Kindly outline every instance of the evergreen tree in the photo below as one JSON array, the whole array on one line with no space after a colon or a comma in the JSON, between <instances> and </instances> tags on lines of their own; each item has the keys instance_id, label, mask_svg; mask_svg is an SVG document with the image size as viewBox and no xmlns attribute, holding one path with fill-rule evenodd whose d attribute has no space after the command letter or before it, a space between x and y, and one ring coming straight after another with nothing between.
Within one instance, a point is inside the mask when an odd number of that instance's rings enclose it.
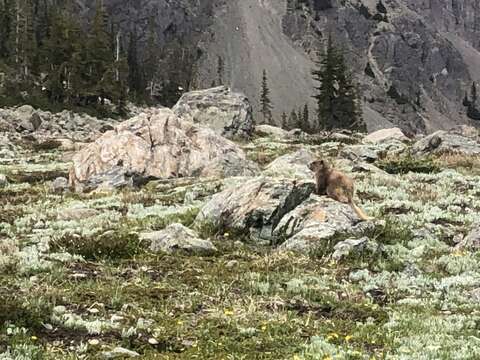
<instances>
[{"instance_id":1,"label":"evergreen tree","mask_svg":"<svg viewBox=\"0 0 480 360\"><path fill-rule=\"evenodd\" d=\"M92 93L100 98L102 105L110 92L111 93L116 85L114 82L115 76L115 70L113 65L114 57L111 38L108 32L108 17L106 13L101 0L97 0L96 7L96 11L92 26L90 39L88 45L88 52L90 83Z\"/></svg>"},{"instance_id":2,"label":"evergreen tree","mask_svg":"<svg viewBox=\"0 0 480 360\"><path fill-rule=\"evenodd\" d=\"M296 126L298 123L298 117L297 113L295 109L292 109L288 122L289 123L287 129L291 129L296 128Z\"/></svg>"},{"instance_id":3,"label":"evergreen tree","mask_svg":"<svg viewBox=\"0 0 480 360\"><path fill-rule=\"evenodd\" d=\"M473 82L471 88L470 98L469 100L466 94L465 98L464 103L467 107L467 116L472 119L475 120L480 120L480 111L477 106L478 97L476 84L477 83Z\"/></svg>"},{"instance_id":4,"label":"evergreen tree","mask_svg":"<svg viewBox=\"0 0 480 360\"><path fill-rule=\"evenodd\" d=\"M158 60L157 43L155 28L155 20L153 16L149 18L148 24L147 45L144 66L144 77L147 84L147 89L149 92L150 99L151 98L156 95L156 76Z\"/></svg>"},{"instance_id":5,"label":"evergreen tree","mask_svg":"<svg viewBox=\"0 0 480 360\"><path fill-rule=\"evenodd\" d=\"M220 56L218 56L217 71L217 77L218 85L223 85L224 64L223 58Z\"/></svg>"},{"instance_id":6,"label":"evergreen tree","mask_svg":"<svg viewBox=\"0 0 480 360\"><path fill-rule=\"evenodd\" d=\"M303 131L308 132L310 132L309 111L308 105L307 102L304 106L302 116L302 120L300 123L300 127Z\"/></svg>"},{"instance_id":7,"label":"evergreen tree","mask_svg":"<svg viewBox=\"0 0 480 360\"><path fill-rule=\"evenodd\" d=\"M272 109L273 107L269 96L270 92L268 85L267 74L266 70L263 70L262 82L261 91L260 101L261 113L262 114L264 123L271 123L272 119Z\"/></svg>"},{"instance_id":8,"label":"evergreen tree","mask_svg":"<svg viewBox=\"0 0 480 360\"><path fill-rule=\"evenodd\" d=\"M128 75L128 86L132 95L133 99L138 101L143 97L144 93L144 86L141 69L141 66L139 62L138 53L137 35L135 31L132 31L130 34L128 48L127 53Z\"/></svg>"},{"instance_id":9,"label":"evergreen tree","mask_svg":"<svg viewBox=\"0 0 480 360\"><path fill-rule=\"evenodd\" d=\"M318 91L314 97L317 101L317 127L321 129L331 129L335 127L335 121L333 113L334 109L334 104L336 96L336 81L335 77L337 65L337 52L333 45L332 37L329 36L327 45L326 56L321 60L316 60L317 69L313 70L312 73L314 80L320 83L320 85L314 88Z\"/></svg>"},{"instance_id":10,"label":"evergreen tree","mask_svg":"<svg viewBox=\"0 0 480 360\"><path fill-rule=\"evenodd\" d=\"M282 112L281 119L281 126L283 129L287 129L288 127L288 118L286 113L284 112Z\"/></svg>"},{"instance_id":11,"label":"evergreen tree","mask_svg":"<svg viewBox=\"0 0 480 360\"><path fill-rule=\"evenodd\" d=\"M318 68L312 71L313 79L321 84L316 89L318 93L313 96L317 101L317 126L321 129L331 130L337 128L341 128L364 131L365 127L361 114L359 103L358 92L354 83L353 78L347 68L343 52L336 49L330 36L328 40L326 54L322 60L317 62Z\"/></svg>"}]
</instances>

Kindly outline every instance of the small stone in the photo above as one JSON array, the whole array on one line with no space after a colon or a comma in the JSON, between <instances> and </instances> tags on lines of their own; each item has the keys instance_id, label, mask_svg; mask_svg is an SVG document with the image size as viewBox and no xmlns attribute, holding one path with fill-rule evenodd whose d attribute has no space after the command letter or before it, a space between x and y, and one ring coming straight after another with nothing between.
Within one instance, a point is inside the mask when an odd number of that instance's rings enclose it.
<instances>
[{"instance_id":1,"label":"small stone","mask_svg":"<svg viewBox=\"0 0 480 360\"><path fill-rule=\"evenodd\" d=\"M93 346L96 346L100 344L100 341L97 339L92 339L88 340L88 343Z\"/></svg>"},{"instance_id":2,"label":"small stone","mask_svg":"<svg viewBox=\"0 0 480 360\"><path fill-rule=\"evenodd\" d=\"M227 262L225 266L228 268L232 268L238 266L238 264L239 264L237 260L231 260Z\"/></svg>"},{"instance_id":3,"label":"small stone","mask_svg":"<svg viewBox=\"0 0 480 360\"><path fill-rule=\"evenodd\" d=\"M68 184L68 179L67 179L63 177L58 177L52 182L50 187L53 193L59 193L63 192L68 189L69 185Z\"/></svg>"},{"instance_id":4,"label":"small stone","mask_svg":"<svg viewBox=\"0 0 480 360\"><path fill-rule=\"evenodd\" d=\"M164 251L162 252L172 253L179 250L182 250L193 253L210 254L215 252L216 250L215 246L208 240L204 240L199 238L197 233L190 229L180 224L170 224L168 227L161 231L140 234L140 239L143 240L151 241L150 250L154 252Z\"/></svg>"},{"instance_id":5,"label":"small stone","mask_svg":"<svg viewBox=\"0 0 480 360\"><path fill-rule=\"evenodd\" d=\"M136 357L140 356L140 354L134 351L121 347L117 347L112 350L113 351L103 352L103 354L102 354L104 358L109 359L119 358L132 357Z\"/></svg>"},{"instance_id":6,"label":"small stone","mask_svg":"<svg viewBox=\"0 0 480 360\"><path fill-rule=\"evenodd\" d=\"M7 186L8 185L8 181L7 177L3 174L0 174L0 188L3 187Z\"/></svg>"},{"instance_id":7,"label":"small stone","mask_svg":"<svg viewBox=\"0 0 480 360\"><path fill-rule=\"evenodd\" d=\"M111 316L111 321L114 322L118 322L123 320L125 318L119 315L114 314L114 315Z\"/></svg>"},{"instance_id":8,"label":"small stone","mask_svg":"<svg viewBox=\"0 0 480 360\"><path fill-rule=\"evenodd\" d=\"M56 314L60 315L65 313L66 311L66 307L61 305L60 305L53 307L53 312Z\"/></svg>"},{"instance_id":9,"label":"small stone","mask_svg":"<svg viewBox=\"0 0 480 360\"><path fill-rule=\"evenodd\" d=\"M153 345L157 345L159 344L158 340L157 340L154 338L149 338L148 341L149 344Z\"/></svg>"}]
</instances>

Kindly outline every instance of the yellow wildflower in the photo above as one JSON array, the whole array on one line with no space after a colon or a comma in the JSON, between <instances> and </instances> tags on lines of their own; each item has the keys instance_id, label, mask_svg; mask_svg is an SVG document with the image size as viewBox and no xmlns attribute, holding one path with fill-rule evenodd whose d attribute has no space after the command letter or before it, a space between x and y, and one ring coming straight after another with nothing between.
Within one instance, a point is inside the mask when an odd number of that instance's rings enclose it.
<instances>
[{"instance_id":1,"label":"yellow wildflower","mask_svg":"<svg viewBox=\"0 0 480 360\"><path fill-rule=\"evenodd\" d=\"M31 340L36 341L34 340L38 340L39 339L35 336L31 336Z\"/></svg>"},{"instance_id":2,"label":"yellow wildflower","mask_svg":"<svg viewBox=\"0 0 480 360\"><path fill-rule=\"evenodd\" d=\"M224 312L225 315L230 316L234 315L234 311L232 310L225 309Z\"/></svg>"},{"instance_id":3,"label":"yellow wildflower","mask_svg":"<svg viewBox=\"0 0 480 360\"><path fill-rule=\"evenodd\" d=\"M345 337L345 341L347 341L347 342L351 340L353 337L354 336L348 335L346 336Z\"/></svg>"}]
</instances>

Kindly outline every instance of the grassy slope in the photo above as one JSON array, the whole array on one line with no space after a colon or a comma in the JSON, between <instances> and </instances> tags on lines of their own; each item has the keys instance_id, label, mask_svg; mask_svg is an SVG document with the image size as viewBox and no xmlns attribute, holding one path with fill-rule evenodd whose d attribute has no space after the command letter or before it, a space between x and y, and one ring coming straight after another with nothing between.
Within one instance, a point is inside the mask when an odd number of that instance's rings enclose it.
<instances>
[{"instance_id":1,"label":"grassy slope","mask_svg":"<svg viewBox=\"0 0 480 360\"><path fill-rule=\"evenodd\" d=\"M124 191L116 194L64 195L53 194L44 180L64 170L67 165L58 161L61 153L27 153L12 164L0 165L0 171L19 182L0 190L0 358L37 359L97 359L101 352L120 346L139 352L146 359L343 359L396 358L474 359L480 356L478 289L480 285L480 258L475 252L451 252L453 235L466 231L480 208L478 188L480 177L472 174L471 161L448 161L448 165L464 173L451 170L440 174L407 173L393 177L382 175L359 177L359 192L368 211L388 221L369 236L384 246L384 252L333 262L322 251L308 255L272 253L270 249L237 243L227 234L218 234L214 241L220 252L212 257L150 254L135 234L139 231L160 229L174 220L190 225L201 201L180 206L186 192L193 190L205 196L219 190L218 182L197 182L181 181L175 185L164 185L162 191L146 188L139 192ZM101 212L89 219L74 221L59 220L58 213L80 202ZM425 169L425 164L388 161L381 164L395 171ZM432 234L416 239L413 232L436 223L443 227L433 227Z\"/></svg>"}]
</instances>

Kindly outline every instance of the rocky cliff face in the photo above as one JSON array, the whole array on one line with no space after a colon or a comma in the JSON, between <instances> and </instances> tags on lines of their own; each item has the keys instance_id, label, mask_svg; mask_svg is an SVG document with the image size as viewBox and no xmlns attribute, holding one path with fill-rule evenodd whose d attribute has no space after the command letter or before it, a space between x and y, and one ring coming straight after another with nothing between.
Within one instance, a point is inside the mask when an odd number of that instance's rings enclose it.
<instances>
[{"instance_id":1,"label":"rocky cliff face","mask_svg":"<svg viewBox=\"0 0 480 360\"><path fill-rule=\"evenodd\" d=\"M175 1L162 0L158 1L106 0L106 4L120 28L137 34L144 48L149 17L153 16L159 46L178 42L188 50L190 75L188 85L193 88L204 88L221 82L245 93L253 103L254 111L258 111L261 71L266 68L269 77L274 113L279 123L281 112L287 113L307 103L314 109L312 97L314 85L310 74L317 50L321 51L329 32L344 48L349 62L361 87L365 119L371 130L394 124L409 132L427 132L461 123L471 123L461 102L474 81L480 80L480 16L480 5L474 0L257 0L227 1L223 0ZM167 50L159 59L159 76L168 77L169 66L164 63L178 64L178 56L169 57ZM92 7L91 0L80 2L85 12ZM219 75L219 58L224 63Z\"/></svg>"}]
</instances>

